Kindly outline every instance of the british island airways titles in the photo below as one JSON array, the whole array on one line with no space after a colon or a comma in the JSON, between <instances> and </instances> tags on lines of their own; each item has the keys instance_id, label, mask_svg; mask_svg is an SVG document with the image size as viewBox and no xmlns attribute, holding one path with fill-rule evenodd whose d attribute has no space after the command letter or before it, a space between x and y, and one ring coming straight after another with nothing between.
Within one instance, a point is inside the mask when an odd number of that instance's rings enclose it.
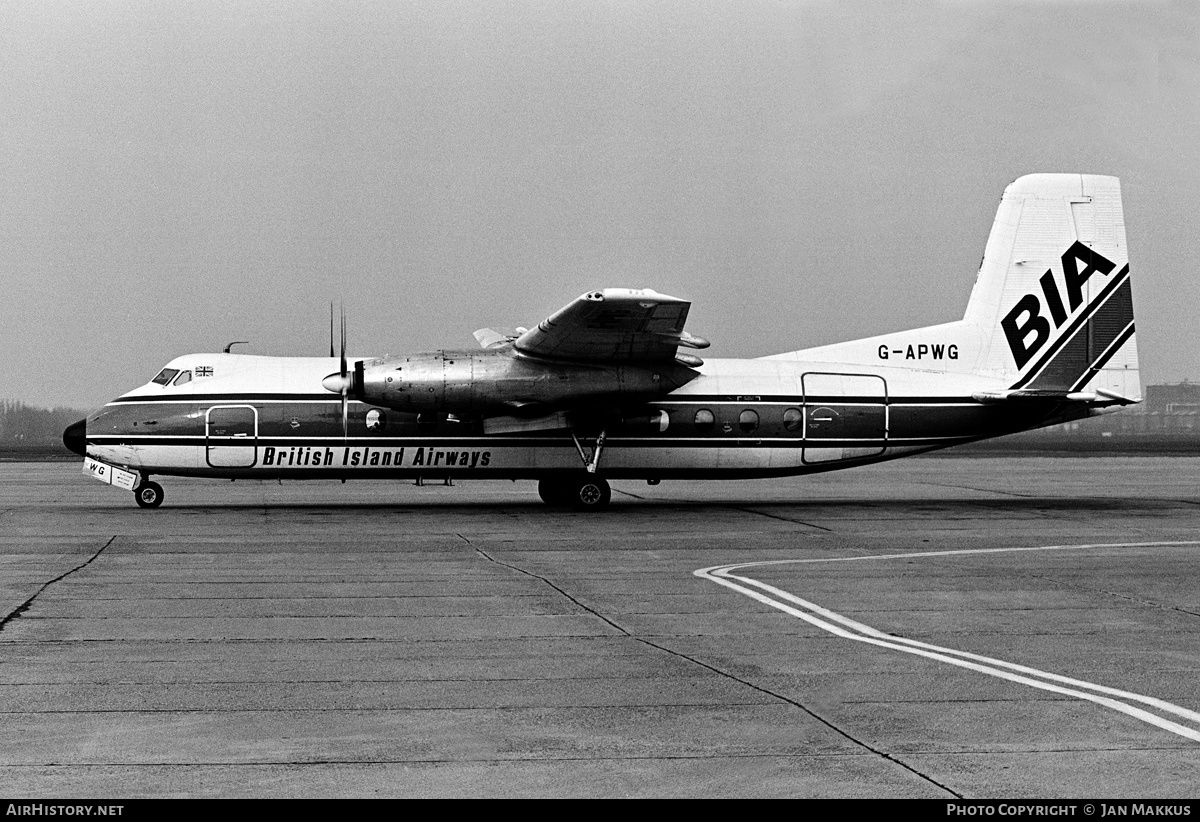
<instances>
[{"instance_id":1,"label":"british island airways titles","mask_svg":"<svg viewBox=\"0 0 1200 822\"><path fill-rule=\"evenodd\" d=\"M406 448L348 447L343 448L298 446L282 448L268 446L263 448L263 465L277 467L388 467L404 466L419 467L447 467L466 468L487 467L491 460L491 451L475 451L421 447L406 452Z\"/></svg>"}]
</instances>

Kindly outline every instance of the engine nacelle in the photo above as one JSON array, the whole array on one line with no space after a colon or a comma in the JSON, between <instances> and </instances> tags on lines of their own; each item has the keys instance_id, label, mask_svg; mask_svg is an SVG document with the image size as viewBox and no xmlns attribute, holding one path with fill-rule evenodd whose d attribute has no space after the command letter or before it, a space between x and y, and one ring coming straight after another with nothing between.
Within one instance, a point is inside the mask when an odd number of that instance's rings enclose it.
<instances>
[{"instance_id":1,"label":"engine nacelle","mask_svg":"<svg viewBox=\"0 0 1200 822\"><path fill-rule=\"evenodd\" d=\"M615 405L661 397L695 378L698 372L677 363L654 365L620 365L555 362L526 357L509 348L500 350L442 351L364 361L360 380L356 374L355 396L361 400L399 410L415 412L477 413L503 411L510 414L523 408L558 408L578 406L596 398Z\"/></svg>"}]
</instances>

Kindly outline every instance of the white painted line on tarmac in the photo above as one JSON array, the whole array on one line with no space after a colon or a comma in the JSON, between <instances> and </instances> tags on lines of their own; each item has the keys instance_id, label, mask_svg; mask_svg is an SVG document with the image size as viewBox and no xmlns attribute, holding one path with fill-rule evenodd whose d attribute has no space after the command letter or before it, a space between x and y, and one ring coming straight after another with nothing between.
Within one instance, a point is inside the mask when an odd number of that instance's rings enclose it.
<instances>
[{"instance_id":1,"label":"white painted line on tarmac","mask_svg":"<svg viewBox=\"0 0 1200 822\"><path fill-rule=\"evenodd\" d=\"M807 622L839 637L924 657L1032 687L1077 698L1099 704L1196 742L1200 742L1200 731L1157 715L1130 703L1136 702L1199 725L1200 714L1157 698L1092 683L989 657L890 635L760 581L733 572L740 569L791 564L900 559L1033 551L1078 550L1093 548L1173 547L1200 545L1200 541L1101 543L1095 544L942 551L834 558L765 561L714 566L695 570L694 575L712 581Z\"/></svg>"}]
</instances>

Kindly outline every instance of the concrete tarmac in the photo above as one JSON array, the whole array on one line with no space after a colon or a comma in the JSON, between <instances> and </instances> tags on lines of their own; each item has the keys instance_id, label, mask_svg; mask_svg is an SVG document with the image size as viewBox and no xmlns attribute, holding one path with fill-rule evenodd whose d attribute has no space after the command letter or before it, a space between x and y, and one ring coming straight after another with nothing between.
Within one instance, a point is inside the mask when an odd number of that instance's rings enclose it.
<instances>
[{"instance_id":1,"label":"concrete tarmac","mask_svg":"<svg viewBox=\"0 0 1200 822\"><path fill-rule=\"evenodd\" d=\"M610 510L589 514L550 510L540 503L533 483L469 482L452 488L388 482L238 483L165 478L166 503L156 511L135 508L132 495L82 476L78 463L0 465L0 795L56 799L76 797L599 796L1046 798L1187 798L1200 793L1200 458L1075 459L926 457L808 478L718 483L616 484Z\"/></svg>"}]
</instances>

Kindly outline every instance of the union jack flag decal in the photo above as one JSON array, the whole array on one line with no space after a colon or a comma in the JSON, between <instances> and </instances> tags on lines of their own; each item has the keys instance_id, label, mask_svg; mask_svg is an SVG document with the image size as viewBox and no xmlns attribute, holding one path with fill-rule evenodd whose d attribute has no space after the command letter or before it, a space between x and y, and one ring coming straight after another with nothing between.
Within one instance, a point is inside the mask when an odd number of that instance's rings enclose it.
<instances>
[{"instance_id":1,"label":"union jack flag decal","mask_svg":"<svg viewBox=\"0 0 1200 822\"><path fill-rule=\"evenodd\" d=\"M209 377L213 375L213 368L210 366L200 366L195 369L196 377Z\"/></svg>"}]
</instances>

